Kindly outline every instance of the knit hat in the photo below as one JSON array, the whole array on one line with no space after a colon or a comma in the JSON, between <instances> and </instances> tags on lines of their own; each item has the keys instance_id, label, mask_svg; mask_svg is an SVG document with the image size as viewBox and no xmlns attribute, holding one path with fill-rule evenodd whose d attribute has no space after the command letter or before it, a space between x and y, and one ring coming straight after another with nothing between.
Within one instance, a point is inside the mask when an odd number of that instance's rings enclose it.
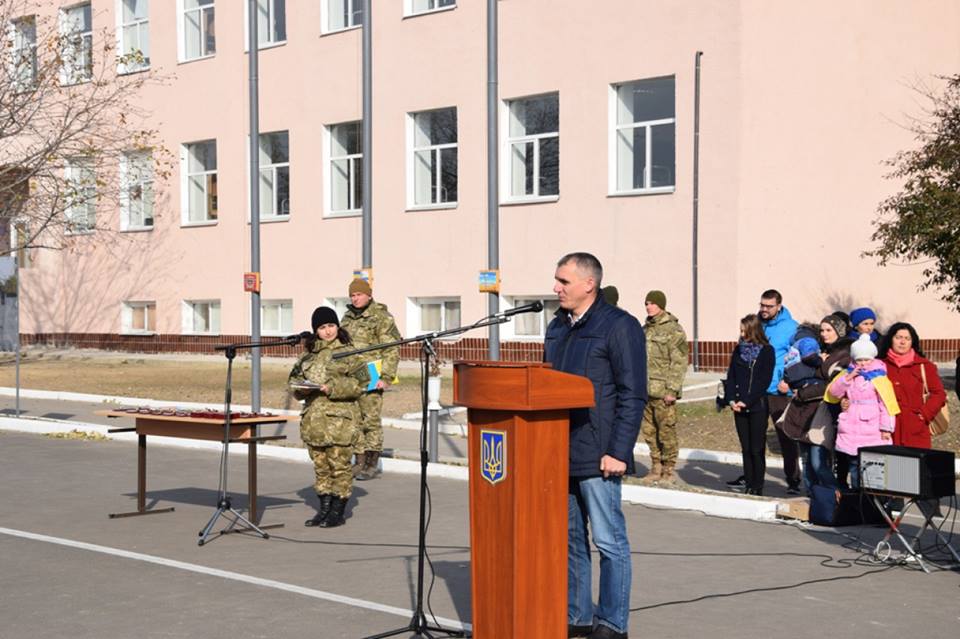
<instances>
[{"instance_id":1,"label":"knit hat","mask_svg":"<svg viewBox=\"0 0 960 639\"><path fill-rule=\"evenodd\" d=\"M809 337L803 337L796 342L795 346L800 355L800 359L805 359L810 356L819 354L820 351L819 344L816 339Z\"/></svg>"},{"instance_id":2,"label":"knit hat","mask_svg":"<svg viewBox=\"0 0 960 639\"><path fill-rule=\"evenodd\" d=\"M322 306L315 309L313 312L311 320L311 324L314 334L320 326L327 324L336 324L339 328L340 324L336 311L330 307Z\"/></svg>"},{"instance_id":3,"label":"knit hat","mask_svg":"<svg viewBox=\"0 0 960 639\"><path fill-rule=\"evenodd\" d=\"M661 291L657 290L650 290L647 294L645 298L645 302L651 302L657 305L661 309L665 311L667 302L665 294Z\"/></svg>"},{"instance_id":4,"label":"knit hat","mask_svg":"<svg viewBox=\"0 0 960 639\"><path fill-rule=\"evenodd\" d=\"M851 358L854 360L873 359L877 357L878 351L876 346L868 334L861 334L857 340L853 344L850 349Z\"/></svg>"},{"instance_id":5,"label":"knit hat","mask_svg":"<svg viewBox=\"0 0 960 639\"><path fill-rule=\"evenodd\" d=\"M831 314L824 317L821 321L821 323L828 323L835 331L839 338L845 337L848 331L847 323L845 319L836 314Z\"/></svg>"},{"instance_id":6,"label":"knit hat","mask_svg":"<svg viewBox=\"0 0 960 639\"><path fill-rule=\"evenodd\" d=\"M365 280L358 278L354 278L351 282L348 289L349 294L362 293L372 297L372 289L369 283Z\"/></svg>"},{"instance_id":7,"label":"knit hat","mask_svg":"<svg viewBox=\"0 0 960 639\"><path fill-rule=\"evenodd\" d=\"M870 319L877 320L876 315L872 309L868 307L863 307L852 310L850 313L850 318L851 322L854 327L858 326L863 321Z\"/></svg>"},{"instance_id":8,"label":"knit hat","mask_svg":"<svg viewBox=\"0 0 960 639\"><path fill-rule=\"evenodd\" d=\"M617 288L613 285L609 285L602 288L601 292L605 302L611 305L616 306L619 300L619 293Z\"/></svg>"}]
</instances>

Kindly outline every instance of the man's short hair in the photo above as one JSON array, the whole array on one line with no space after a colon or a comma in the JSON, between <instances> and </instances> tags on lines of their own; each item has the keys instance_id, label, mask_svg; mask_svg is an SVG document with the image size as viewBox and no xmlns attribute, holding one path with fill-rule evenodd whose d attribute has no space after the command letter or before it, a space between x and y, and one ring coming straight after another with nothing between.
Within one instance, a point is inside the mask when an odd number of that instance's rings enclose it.
<instances>
[{"instance_id":1,"label":"man's short hair","mask_svg":"<svg viewBox=\"0 0 960 639\"><path fill-rule=\"evenodd\" d=\"M774 289L768 289L761 294L761 299L775 299L777 304L782 304L782 296L780 292Z\"/></svg>"},{"instance_id":2,"label":"man's short hair","mask_svg":"<svg viewBox=\"0 0 960 639\"><path fill-rule=\"evenodd\" d=\"M558 267L563 266L568 263L573 262L577 268L584 270L593 278L598 289L601 287L603 272L602 266L600 262L594 255L584 252L574 252L563 256L557 263Z\"/></svg>"}]
</instances>

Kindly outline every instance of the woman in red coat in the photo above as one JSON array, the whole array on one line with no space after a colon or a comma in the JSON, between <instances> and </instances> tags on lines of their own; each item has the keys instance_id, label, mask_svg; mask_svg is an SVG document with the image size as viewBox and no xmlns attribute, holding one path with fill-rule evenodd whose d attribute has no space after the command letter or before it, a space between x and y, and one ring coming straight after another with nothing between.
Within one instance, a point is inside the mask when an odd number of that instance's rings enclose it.
<instances>
[{"instance_id":1,"label":"woman in red coat","mask_svg":"<svg viewBox=\"0 0 960 639\"><path fill-rule=\"evenodd\" d=\"M931 448L929 424L946 402L946 394L936 366L924 356L917 333L912 325L902 322L893 324L882 339L879 356L887 366L887 375L893 386L901 412L897 417L892 444L897 445L922 448ZM924 402L924 389L921 368L925 374L929 395Z\"/></svg>"}]
</instances>

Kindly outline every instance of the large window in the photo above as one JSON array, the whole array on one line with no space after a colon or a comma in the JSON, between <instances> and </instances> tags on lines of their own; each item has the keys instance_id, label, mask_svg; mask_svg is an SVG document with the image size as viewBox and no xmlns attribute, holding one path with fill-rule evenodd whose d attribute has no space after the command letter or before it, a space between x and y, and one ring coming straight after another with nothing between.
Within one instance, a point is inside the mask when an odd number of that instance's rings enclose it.
<instances>
[{"instance_id":1,"label":"large window","mask_svg":"<svg viewBox=\"0 0 960 639\"><path fill-rule=\"evenodd\" d=\"M413 15L430 12L442 9L456 6L456 0L404 0L406 15Z\"/></svg>"},{"instance_id":2,"label":"large window","mask_svg":"<svg viewBox=\"0 0 960 639\"><path fill-rule=\"evenodd\" d=\"M289 154L289 135L287 131L260 134L259 145L260 183L259 187L260 199L260 219L284 218L290 216L290 177Z\"/></svg>"},{"instance_id":3,"label":"large window","mask_svg":"<svg viewBox=\"0 0 960 639\"><path fill-rule=\"evenodd\" d=\"M180 33L180 58L182 62L214 55L216 50L214 0L178 0L181 8Z\"/></svg>"},{"instance_id":4,"label":"large window","mask_svg":"<svg viewBox=\"0 0 960 639\"><path fill-rule=\"evenodd\" d=\"M149 20L148 16L149 0L118 0L119 7L117 12L118 22L117 28L120 48L119 53L121 57L120 72L125 73L148 69L150 64Z\"/></svg>"},{"instance_id":5,"label":"large window","mask_svg":"<svg viewBox=\"0 0 960 639\"><path fill-rule=\"evenodd\" d=\"M457 203L458 175L457 119L457 109L452 107L410 114L409 121L410 158L409 163L411 169L408 179L408 204L415 207L432 206L448 206Z\"/></svg>"},{"instance_id":6,"label":"large window","mask_svg":"<svg viewBox=\"0 0 960 639\"><path fill-rule=\"evenodd\" d=\"M156 332L156 303L153 301L127 301L122 303L121 318L121 332L125 334L152 334Z\"/></svg>"},{"instance_id":7,"label":"large window","mask_svg":"<svg viewBox=\"0 0 960 639\"><path fill-rule=\"evenodd\" d=\"M184 145L181 159L182 171L183 212L182 219L185 224L196 223L206 223L216 221L218 217L217 194L217 153L215 140L208 140Z\"/></svg>"},{"instance_id":8,"label":"large window","mask_svg":"<svg viewBox=\"0 0 960 639\"><path fill-rule=\"evenodd\" d=\"M323 32L332 32L362 25L363 19L362 0L323 0Z\"/></svg>"},{"instance_id":9,"label":"large window","mask_svg":"<svg viewBox=\"0 0 960 639\"><path fill-rule=\"evenodd\" d=\"M559 196L559 98L557 94L508 101L507 106L507 156L505 185L508 189L507 199L520 200Z\"/></svg>"},{"instance_id":10,"label":"large window","mask_svg":"<svg viewBox=\"0 0 960 639\"><path fill-rule=\"evenodd\" d=\"M441 331L460 326L461 320L461 306L459 298L413 298L409 307L409 325L413 330L414 334Z\"/></svg>"},{"instance_id":11,"label":"large window","mask_svg":"<svg viewBox=\"0 0 960 639\"><path fill-rule=\"evenodd\" d=\"M362 124L358 121L329 126L330 147L329 156L329 212L335 214L350 214L359 212L362 207Z\"/></svg>"},{"instance_id":12,"label":"large window","mask_svg":"<svg viewBox=\"0 0 960 639\"><path fill-rule=\"evenodd\" d=\"M184 301L182 308L182 333L187 334L220 334L220 323L221 305L219 300L195 300L193 301Z\"/></svg>"},{"instance_id":13,"label":"large window","mask_svg":"<svg viewBox=\"0 0 960 639\"><path fill-rule=\"evenodd\" d=\"M293 333L293 307L292 300L263 300L261 303L261 329L263 334L276 335L288 335Z\"/></svg>"},{"instance_id":14,"label":"large window","mask_svg":"<svg viewBox=\"0 0 960 639\"><path fill-rule=\"evenodd\" d=\"M89 2L60 10L60 14L61 84L74 84L91 81L93 73L93 61L92 50L93 46L92 17L91 6Z\"/></svg>"},{"instance_id":15,"label":"large window","mask_svg":"<svg viewBox=\"0 0 960 639\"><path fill-rule=\"evenodd\" d=\"M96 182L96 171L92 162L82 159L68 161L65 170L65 188L64 199L66 203L65 214L68 233L82 233L94 231L96 223L96 203L97 199Z\"/></svg>"},{"instance_id":16,"label":"large window","mask_svg":"<svg viewBox=\"0 0 960 639\"><path fill-rule=\"evenodd\" d=\"M523 313L515 315L511 324L514 337L523 338L544 338L546 329L559 307L559 301L555 298L540 298L532 297L514 297L509 305L513 308L533 303L538 301L543 304L543 310L539 313Z\"/></svg>"},{"instance_id":17,"label":"large window","mask_svg":"<svg viewBox=\"0 0 960 639\"><path fill-rule=\"evenodd\" d=\"M257 0L257 17L258 43L260 47L268 46L285 42L287 38L286 27L286 0ZM245 14L248 14L248 4L244 2ZM247 15L247 29L249 34L249 16Z\"/></svg>"},{"instance_id":18,"label":"large window","mask_svg":"<svg viewBox=\"0 0 960 639\"><path fill-rule=\"evenodd\" d=\"M120 173L122 186L121 197L121 230L142 230L154 228L154 170L152 154L148 151L126 152L121 159L121 169Z\"/></svg>"},{"instance_id":19,"label":"large window","mask_svg":"<svg viewBox=\"0 0 960 639\"><path fill-rule=\"evenodd\" d=\"M12 21L10 27L11 36L9 65L12 89L19 91L27 90L34 85L37 75L36 30L36 16L25 16Z\"/></svg>"},{"instance_id":20,"label":"large window","mask_svg":"<svg viewBox=\"0 0 960 639\"><path fill-rule=\"evenodd\" d=\"M610 193L653 192L673 191L675 185L675 80L673 76L667 76L612 86L611 173Z\"/></svg>"}]
</instances>

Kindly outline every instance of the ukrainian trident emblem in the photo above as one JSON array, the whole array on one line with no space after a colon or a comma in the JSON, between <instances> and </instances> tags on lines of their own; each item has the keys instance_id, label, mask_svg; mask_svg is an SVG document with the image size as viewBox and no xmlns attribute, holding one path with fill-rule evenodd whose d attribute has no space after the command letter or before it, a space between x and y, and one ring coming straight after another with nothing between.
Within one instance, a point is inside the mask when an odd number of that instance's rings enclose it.
<instances>
[{"instance_id":1,"label":"ukrainian trident emblem","mask_svg":"<svg viewBox=\"0 0 960 639\"><path fill-rule=\"evenodd\" d=\"M480 472L482 477L493 485L505 479L507 470L507 449L506 432L501 431L481 430L481 465Z\"/></svg>"}]
</instances>

